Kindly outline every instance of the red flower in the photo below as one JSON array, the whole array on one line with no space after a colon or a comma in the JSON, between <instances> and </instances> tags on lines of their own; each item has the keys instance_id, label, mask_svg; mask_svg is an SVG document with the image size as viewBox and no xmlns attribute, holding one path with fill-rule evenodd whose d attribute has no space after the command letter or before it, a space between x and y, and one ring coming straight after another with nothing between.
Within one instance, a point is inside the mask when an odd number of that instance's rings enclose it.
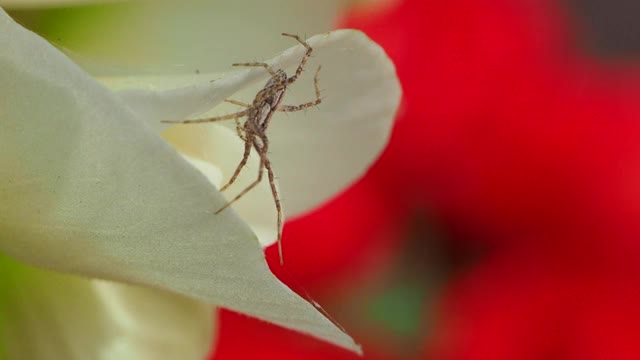
<instances>
[{"instance_id":1,"label":"red flower","mask_svg":"<svg viewBox=\"0 0 640 360\"><path fill-rule=\"evenodd\" d=\"M563 65L569 57L566 47L568 34L557 17L558 9L541 1L485 1L456 0L452 1L405 1L391 13L367 21L352 20L346 24L362 29L385 48L396 64L405 92L405 108L393 135L386 163L389 172L403 174L393 188L404 189L407 197L421 196L423 201L459 220L462 216L487 228L488 223L483 220L475 221L475 215L486 215L488 200L497 207L490 215L496 215L501 225L505 223L503 216L518 216L517 221L527 221L531 210L522 215L523 201L539 201L550 197L541 197L545 183L538 187L531 186L534 181L525 174L520 175L517 168L509 172L510 165L526 167L527 156L536 155L539 145L530 149L529 131L547 118L522 119L521 115L543 103L555 100L548 91L561 85L555 79L567 68ZM518 112L507 112L509 107L519 107ZM529 141L520 144L523 136Z\"/></svg>"},{"instance_id":2,"label":"red flower","mask_svg":"<svg viewBox=\"0 0 640 360\"><path fill-rule=\"evenodd\" d=\"M436 340L428 340L432 345L426 355L427 359L453 360L494 359L508 360L539 359L578 359L582 360L613 359L640 359L640 346L636 340L640 329L640 311L637 307L640 297L640 290L636 285L640 279L639 267L616 267L604 268L596 264L577 264L564 257L549 256L542 248L507 252L497 255L476 268L452 287L442 312L442 322Z\"/></svg>"},{"instance_id":3,"label":"red flower","mask_svg":"<svg viewBox=\"0 0 640 360\"><path fill-rule=\"evenodd\" d=\"M382 165L390 173L402 174L389 189L400 189L405 197L423 206L429 206L455 226L469 233L467 237L499 242L547 232L610 232L610 224L601 224L604 219L612 223L627 218L625 226L635 226L640 210L640 199L636 185L638 156L640 104L640 77L628 81L629 71L616 76L596 65L572 46L571 26L556 2L523 0L478 1L465 0L433 1L405 1L389 13L373 19L361 19L353 15L346 25L362 29L385 48L396 63L405 92L405 105Z\"/></svg>"}]
</instances>

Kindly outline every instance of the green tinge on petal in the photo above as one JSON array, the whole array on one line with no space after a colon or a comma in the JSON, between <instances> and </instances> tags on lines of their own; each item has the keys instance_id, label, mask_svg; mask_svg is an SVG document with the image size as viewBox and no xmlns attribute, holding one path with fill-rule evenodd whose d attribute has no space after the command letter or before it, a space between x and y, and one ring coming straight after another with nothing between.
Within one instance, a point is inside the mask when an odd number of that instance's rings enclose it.
<instances>
[{"instance_id":1,"label":"green tinge on petal","mask_svg":"<svg viewBox=\"0 0 640 360\"><path fill-rule=\"evenodd\" d=\"M21 261L49 269L177 292L194 299L239 311L319 338L355 351L360 349L351 339L314 308L275 278L268 268L258 241L245 222L233 212L213 213L227 202L214 188L202 173L192 167L116 95L95 81L48 43L17 25L0 10L0 105L0 227L3 233L0 239L0 251Z\"/></svg>"},{"instance_id":2,"label":"green tinge on petal","mask_svg":"<svg viewBox=\"0 0 640 360\"><path fill-rule=\"evenodd\" d=\"M209 351L213 326L213 307L172 293L156 290L56 273L23 265L1 255L0 260L0 315L0 338L4 359L56 360L93 359L114 360L203 359Z\"/></svg>"},{"instance_id":3,"label":"green tinge on petal","mask_svg":"<svg viewBox=\"0 0 640 360\"><path fill-rule=\"evenodd\" d=\"M123 1L125 0L0 0L0 6L1 6L7 9L30 9L39 8L68 6L72 5L77 6L77 5L96 4L110 2Z\"/></svg>"},{"instance_id":4,"label":"green tinge on petal","mask_svg":"<svg viewBox=\"0 0 640 360\"><path fill-rule=\"evenodd\" d=\"M124 1L120 3L68 7L36 11L26 14L24 20L28 21L30 16L38 19L34 30L52 41L69 50L69 55L92 73L103 75L153 73L173 73L218 71L228 64L246 59L257 54L272 55L274 46L287 45L287 41L275 36L283 32L304 33L317 33L331 30L346 0L266 0L155 0L150 1Z\"/></svg>"}]
</instances>

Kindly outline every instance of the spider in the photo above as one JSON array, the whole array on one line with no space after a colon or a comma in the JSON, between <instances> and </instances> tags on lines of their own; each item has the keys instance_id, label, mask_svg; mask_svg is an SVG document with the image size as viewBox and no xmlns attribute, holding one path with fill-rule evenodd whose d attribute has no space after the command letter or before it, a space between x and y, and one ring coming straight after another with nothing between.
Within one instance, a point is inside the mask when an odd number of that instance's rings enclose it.
<instances>
[{"instance_id":1,"label":"spider","mask_svg":"<svg viewBox=\"0 0 640 360\"><path fill-rule=\"evenodd\" d=\"M238 200L262 181L264 170L266 169L277 213L277 235L278 249L281 266L283 262L283 256L281 240L282 236L282 211L279 195L275 184L272 166L268 156L269 141L266 133L271 119L276 111L287 112L293 112L302 110L321 104L320 91L318 85L318 75L322 66L317 67L314 78L314 87L316 100L298 105L280 105L288 86L295 82L304 70L305 65L313 50L311 46L297 35L282 33L283 36L290 37L297 41L307 49L294 73L291 77L283 69L275 70L268 64L259 62L247 63L235 63L231 66L256 67L263 67L271 77L264 86L255 96L251 104L229 99L224 101L246 108L244 110L234 113L216 117L180 121L166 120L162 123L191 124L214 122L235 119L237 134L244 143L244 152L243 157L229 180L219 191L223 191L233 184L246 164L252 147L260 157L260 163L257 179L214 213L218 214ZM246 117L245 123L241 124L239 118Z\"/></svg>"}]
</instances>

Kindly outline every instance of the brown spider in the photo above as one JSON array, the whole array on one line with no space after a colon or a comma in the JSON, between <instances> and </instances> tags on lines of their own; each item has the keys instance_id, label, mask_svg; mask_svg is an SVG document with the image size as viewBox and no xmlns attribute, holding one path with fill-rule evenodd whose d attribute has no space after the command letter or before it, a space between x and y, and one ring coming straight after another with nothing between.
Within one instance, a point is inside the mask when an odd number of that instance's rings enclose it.
<instances>
[{"instance_id":1,"label":"brown spider","mask_svg":"<svg viewBox=\"0 0 640 360\"><path fill-rule=\"evenodd\" d=\"M321 66L317 69L314 78L314 84L316 99L310 102L298 105L280 105L286 90L288 86L295 82L302 73L305 65L312 52L310 45L298 36L291 34L285 33L281 35L293 38L305 47L306 51L293 75L289 77L283 69L275 71L266 63L236 63L232 66L264 67L271 77L265 85L256 95L251 104L229 99L224 101L247 108L235 113L216 117L178 121L161 121L165 123L192 124L213 122L234 119L238 136L244 141L244 155L230 179L219 191L224 191L235 181L248 160L252 147L260 157L259 171L257 179L226 204L214 213L217 214L224 210L260 183L263 176L263 170L266 169L277 212L278 237L277 238L280 261L283 265L282 246L281 242L282 234L282 211L279 196L275 185L272 167L267 155L269 143L266 132L272 117L275 111L290 112L299 111L317 105L321 103L320 93L318 85L318 76ZM246 117L244 124L240 124L239 118Z\"/></svg>"}]
</instances>

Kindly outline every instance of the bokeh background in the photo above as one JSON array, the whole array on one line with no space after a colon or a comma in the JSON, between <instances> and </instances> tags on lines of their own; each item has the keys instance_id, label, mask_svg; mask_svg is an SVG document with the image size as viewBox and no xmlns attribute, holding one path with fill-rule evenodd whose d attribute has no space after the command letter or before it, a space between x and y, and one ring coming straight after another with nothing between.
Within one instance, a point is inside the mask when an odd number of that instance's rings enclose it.
<instances>
[{"instance_id":1,"label":"bokeh background","mask_svg":"<svg viewBox=\"0 0 640 360\"><path fill-rule=\"evenodd\" d=\"M265 251L273 272L303 296L314 300L363 345L366 359L640 359L640 3L636 0L505 0L275 1L209 2L232 15L204 30L192 25L193 42L158 34L166 25L151 21L167 2L157 2L144 17L128 17L130 23L149 22L148 33L132 33L124 26L105 34L104 29L130 15L126 4L14 9L12 13L19 21L50 39L94 72L104 75L149 72L162 68L176 72L202 70L272 54L274 47L288 48L289 42L274 43L261 40L286 30L308 35L334 28L360 28L383 47L396 64L404 95L389 146L365 177L317 211L287 223L284 233L286 264L281 268L275 248ZM313 339L222 309L214 359L358 359L354 355ZM145 41L157 47L156 52L135 53L135 41ZM202 62L205 53L220 52L215 64Z\"/></svg>"}]
</instances>

